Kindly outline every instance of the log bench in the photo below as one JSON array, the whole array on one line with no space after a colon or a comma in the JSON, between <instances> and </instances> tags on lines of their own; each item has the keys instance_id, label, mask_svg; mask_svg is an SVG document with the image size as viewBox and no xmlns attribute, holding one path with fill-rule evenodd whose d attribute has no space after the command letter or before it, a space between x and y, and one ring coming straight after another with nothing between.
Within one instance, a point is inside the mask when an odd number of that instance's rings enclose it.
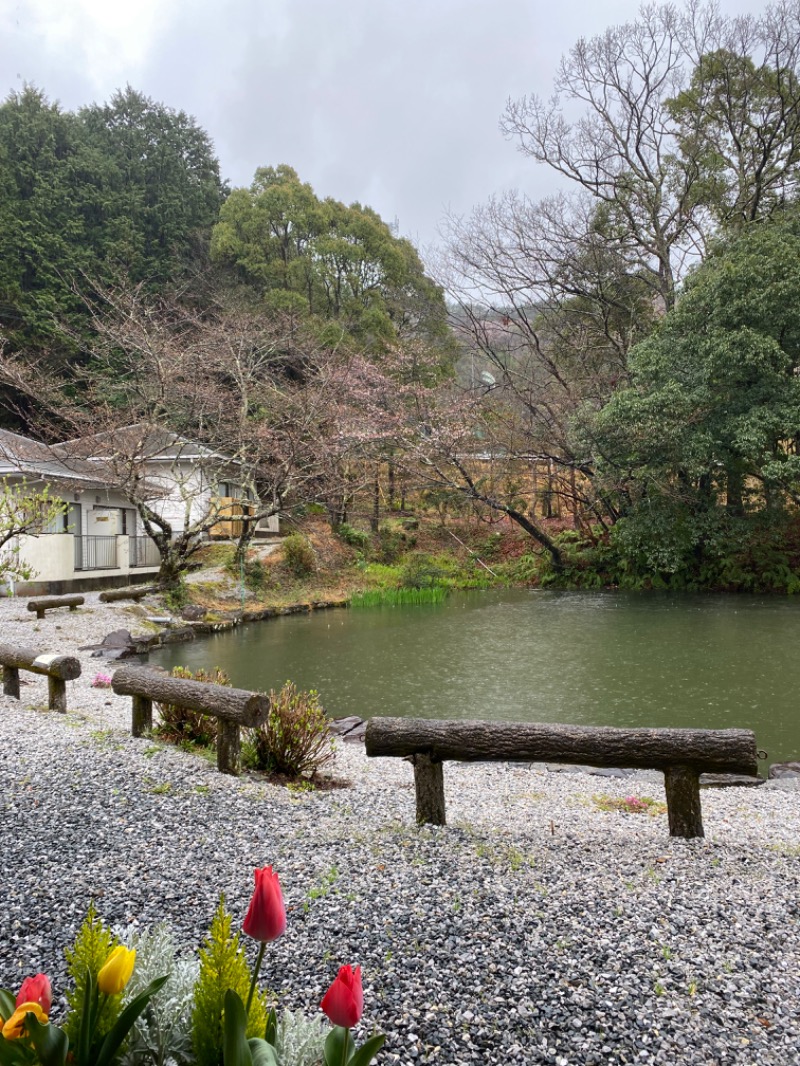
<instances>
[{"instance_id":1,"label":"log bench","mask_svg":"<svg viewBox=\"0 0 800 1066\"><path fill-rule=\"evenodd\" d=\"M33 598L27 602L27 611L36 612L37 619L43 619L45 615L46 610L64 607L68 607L70 611L74 611L85 602L85 598L80 595L65 595L61 596L49 596Z\"/></svg>"},{"instance_id":2,"label":"log bench","mask_svg":"<svg viewBox=\"0 0 800 1066\"><path fill-rule=\"evenodd\" d=\"M220 772L238 775L241 769L241 727L257 727L266 721L269 711L269 698L266 694L174 677L143 667L128 666L116 670L112 678L112 690L119 695L130 695L132 699L132 735L139 737L152 728L152 705L154 701L178 706L218 718L219 724L217 739L217 767Z\"/></svg>"},{"instance_id":3,"label":"log bench","mask_svg":"<svg viewBox=\"0 0 800 1066\"><path fill-rule=\"evenodd\" d=\"M107 603L124 600L132 600L137 602L147 595L158 591L158 585L142 585L140 586L130 586L106 590L100 593L99 598L101 602Z\"/></svg>"},{"instance_id":4,"label":"log bench","mask_svg":"<svg viewBox=\"0 0 800 1066\"><path fill-rule=\"evenodd\" d=\"M413 762L416 793L417 821L421 824L446 825L443 761L540 761L594 766L658 770L664 773L670 836L689 838L704 836L699 785L701 772L756 775L758 756L754 734L750 730L730 729L722 730L592 727L555 724L475 721L447 721L377 717L368 722L365 737L366 754L372 757L402 757Z\"/></svg>"},{"instance_id":5,"label":"log bench","mask_svg":"<svg viewBox=\"0 0 800 1066\"><path fill-rule=\"evenodd\" d=\"M35 650L0 643L0 664L3 668L3 693L20 700L20 684L19 673L21 669L48 677L48 701L49 709L62 713L67 713L66 681L78 678L81 674L81 666L79 660L75 657L50 654L42 654Z\"/></svg>"}]
</instances>

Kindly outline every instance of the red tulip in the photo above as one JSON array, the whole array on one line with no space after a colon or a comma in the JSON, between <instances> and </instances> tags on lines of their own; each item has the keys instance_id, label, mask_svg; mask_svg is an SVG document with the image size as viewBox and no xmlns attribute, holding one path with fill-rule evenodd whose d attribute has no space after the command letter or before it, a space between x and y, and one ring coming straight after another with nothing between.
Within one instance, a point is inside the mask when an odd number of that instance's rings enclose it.
<instances>
[{"instance_id":1,"label":"red tulip","mask_svg":"<svg viewBox=\"0 0 800 1066\"><path fill-rule=\"evenodd\" d=\"M24 1003L38 1003L41 1007L45 1014L49 1015L52 1004L52 992L50 980L44 973L40 973L33 977L29 977L24 980L16 999L17 1008Z\"/></svg>"},{"instance_id":2,"label":"red tulip","mask_svg":"<svg viewBox=\"0 0 800 1066\"><path fill-rule=\"evenodd\" d=\"M360 966L353 967L346 964L340 968L338 974L325 995L321 1003L321 1008L333 1024L349 1029L359 1022L363 1010L363 996Z\"/></svg>"},{"instance_id":3,"label":"red tulip","mask_svg":"<svg viewBox=\"0 0 800 1066\"><path fill-rule=\"evenodd\" d=\"M275 940L286 930L286 913L278 876L273 871L271 865L255 871L255 889L243 925L244 932L252 938L263 943Z\"/></svg>"}]
</instances>

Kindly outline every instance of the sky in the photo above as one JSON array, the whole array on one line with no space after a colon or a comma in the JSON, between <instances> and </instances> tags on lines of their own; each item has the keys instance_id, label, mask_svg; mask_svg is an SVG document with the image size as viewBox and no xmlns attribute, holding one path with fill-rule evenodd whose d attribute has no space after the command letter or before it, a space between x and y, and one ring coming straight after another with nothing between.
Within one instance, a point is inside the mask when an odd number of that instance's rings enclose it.
<instances>
[{"instance_id":1,"label":"sky","mask_svg":"<svg viewBox=\"0 0 800 1066\"><path fill-rule=\"evenodd\" d=\"M557 182L548 170L523 157L500 132L498 122L507 100L531 92L548 96L560 56L577 40L636 17L637 0L233 0L0 0L0 88L3 96L30 82L69 109L107 98L126 83L173 108L189 112L212 137L224 176L233 186L250 185L256 167L289 163L319 196L370 205L426 252L438 244L445 214L463 215L492 195L514 187L537 199L554 191ZM726 13L749 9L744 0L725 0Z\"/></svg>"}]
</instances>

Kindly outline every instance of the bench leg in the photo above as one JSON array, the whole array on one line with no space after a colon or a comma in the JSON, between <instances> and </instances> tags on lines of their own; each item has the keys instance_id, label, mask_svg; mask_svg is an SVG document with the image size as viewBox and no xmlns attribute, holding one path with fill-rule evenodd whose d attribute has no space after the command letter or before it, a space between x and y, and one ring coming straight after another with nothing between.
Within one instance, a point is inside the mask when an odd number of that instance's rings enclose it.
<instances>
[{"instance_id":1,"label":"bench leg","mask_svg":"<svg viewBox=\"0 0 800 1066\"><path fill-rule=\"evenodd\" d=\"M45 616L45 608L36 608L36 614L37 620L42 620Z\"/></svg>"},{"instance_id":2,"label":"bench leg","mask_svg":"<svg viewBox=\"0 0 800 1066\"><path fill-rule=\"evenodd\" d=\"M3 669L3 691L5 695L20 699L20 688L19 669L14 667L6 666Z\"/></svg>"},{"instance_id":3,"label":"bench leg","mask_svg":"<svg viewBox=\"0 0 800 1066\"><path fill-rule=\"evenodd\" d=\"M238 724L224 719L218 719L217 748L217 767L220 772L238 776L241 769L241 747L240 728Z\"/></svg>"},{"instance_id":4,"label":"bench leg","mask_svg":"<svg viewBox=\"0 0 800 1066\"><path fill-rule=\"evenodd\" d=\"M152 701L144 697L134 695L132 698L132 720L131 731L133 736L140 737L152 728Z\"/></svg>"},{"instance_id":5,"label":"bench leg","mask_svg":"<svg viewBox=\"0 0 800 1066\"><path fill-rule=\"evenodd\" d=\"M704 837L699 784L699 772L689 767L677 766L665 769L665 787L668 810L669 832L671 837L693 838Z\"/></svg>"},{"instance_id":6,"label":"bench leg","mask_svg":"<svg viewBox=\"0 0 800 1066\"><path fill-rule=\"evenodd\" d=\"M70 612L76 612L78 609L76 605L70 605L69 608L68 608Z\"/></svg>"},{"instance_id":7,"label":"bench leg","mask_svg":"<svg viewBox=\"0 0 800 1066\"><path fill-rule=\"evenodd\" d=\"M428 754L415 754L412 759L414 770L416 797L416 819L418 824L446 825L445 798L444 792L443 763L433 761Z\"/></svg>"},{"instance_id":8,"label":"bench leg","mask_svg":"<svg viewBox=\"0 0 800 1066\"><path fill-rule=\"evenodd\" d=\"M49 709L61 713L66 713L67 709L67 693L65 681L48 675L48 683Z\"/></svg>"}]
</instances>

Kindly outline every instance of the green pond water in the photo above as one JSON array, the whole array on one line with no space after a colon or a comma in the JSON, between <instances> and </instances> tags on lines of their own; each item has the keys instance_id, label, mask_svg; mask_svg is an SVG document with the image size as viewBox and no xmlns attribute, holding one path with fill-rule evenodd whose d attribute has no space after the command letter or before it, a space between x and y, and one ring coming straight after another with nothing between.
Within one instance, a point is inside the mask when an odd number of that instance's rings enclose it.
<instances>
[{"instance_id":1,"label":"green pond water","mask_svg":"<svg viewBox=\"0 0 800 1066\"><path fill-rule=\"evenodd\" d=\"M322 611L249 624L231 632L164 649L149 658L154 665L223 668L237 687L271 689L291 678L300 688L317 688L329 715L377 715L559 722L595 725L751 728L772 762L800 757L800 600L765 598L531 591L492 591L453 595L443 605Z\"/></svg>"}]
</instances>

